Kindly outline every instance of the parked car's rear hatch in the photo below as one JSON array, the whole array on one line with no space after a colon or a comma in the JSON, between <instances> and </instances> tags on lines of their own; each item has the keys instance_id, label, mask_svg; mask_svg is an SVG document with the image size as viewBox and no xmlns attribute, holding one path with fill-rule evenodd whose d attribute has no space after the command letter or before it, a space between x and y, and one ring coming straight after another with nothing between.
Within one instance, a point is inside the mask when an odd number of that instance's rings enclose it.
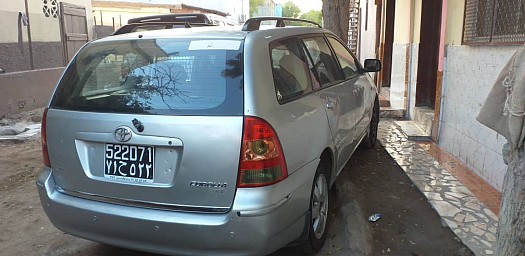
<instances>
[{"instance_id":1,"label":"parked car's rear hatch","mask_svg":"<svg viewBox=\"0 0 525 256\"><path fill-rule=\"evenodd\" d=\"M47 116L47 136L49 155L57 186L66 193L126 204L138 204L142 206L203 211L226 211L231 207L235 192L243 124L242 41L231 39L192 39L168 38L164 39L142 39L92 43L82 49L68 67L53 97Z\"/></svg>"}]
</instances>

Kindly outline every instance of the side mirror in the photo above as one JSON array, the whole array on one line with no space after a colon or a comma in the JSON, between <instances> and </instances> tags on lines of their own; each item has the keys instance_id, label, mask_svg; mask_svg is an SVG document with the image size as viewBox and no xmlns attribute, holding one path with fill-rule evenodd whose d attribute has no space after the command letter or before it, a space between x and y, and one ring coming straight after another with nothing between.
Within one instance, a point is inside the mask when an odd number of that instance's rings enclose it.
<instances>
[{"instance_id":1,"label":"side mirror","mask_svg":"<svg viewBox=\"0 0 525 256\"><path fill-rule=\"evenodd\" d=\"M0 74L3 74L7 72L4 70L5 69L0 68Z\"/></svg>"},{"instance_id":2,"label":"side mirror","mask_svg":"<svg viewBox=\"0 0 525 256\"><path fill-rule=\"evenodd\" d=\"M381 61L377 59L366 59L364 63L364 71L367 72L376 72L380 71L382 67L381 65Z\"/></svg>"}]
</instances>

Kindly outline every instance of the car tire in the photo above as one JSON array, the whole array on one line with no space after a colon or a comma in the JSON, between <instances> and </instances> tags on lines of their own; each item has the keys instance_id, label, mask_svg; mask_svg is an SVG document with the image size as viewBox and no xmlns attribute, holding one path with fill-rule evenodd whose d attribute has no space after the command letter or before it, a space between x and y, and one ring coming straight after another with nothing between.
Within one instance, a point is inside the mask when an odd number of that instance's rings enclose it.
<instances>
[{"instance_id":1,"label":"car tire","mask_svg":"<svg viewBox=\"0 0 525 256\"><path fill-rule=\"evenodd\" d=\"M376 96L372 113L369 129L366 136L363 140L361 144L364 147L370 149L375 147L377 141L377 137L379 118L380 112L378 99Z\"/></svg>"},{"instance_id":2,"label":"car tire","mask_svg":"<svg viewBox=\"0 0 525 256\"><path fill-rule=\"evenodd\" d=\"M309 211L310 213L307 222L308 233L307 239L303 245L303 252L306 254L315 254L323 247L326 237L328 220L329 216L328 212L329 208L329 193L330 195L328 169L326 163L321 161L316 171L311 193Z\"/></svg>"}]
</instances>

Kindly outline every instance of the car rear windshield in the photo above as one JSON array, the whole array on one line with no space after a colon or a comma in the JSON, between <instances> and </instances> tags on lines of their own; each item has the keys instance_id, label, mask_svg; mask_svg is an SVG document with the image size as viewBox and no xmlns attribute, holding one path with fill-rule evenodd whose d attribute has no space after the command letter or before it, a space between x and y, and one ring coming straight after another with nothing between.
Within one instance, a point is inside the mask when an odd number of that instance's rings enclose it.
<instances>
[{"instance_id":1,"label":"car rear windshield","mask_svg":"<svg viewBox=\"0 0 525 256\"><path fill-rule=\"evenodd\" d=\"M51 103L52 108L71 110L99 112L174 115L243 115L243 87L242 40L200 39L196 40L172 39L145 39L92 43L83 48L67 68L58 86Z\"/></svg>"}]
</instances>

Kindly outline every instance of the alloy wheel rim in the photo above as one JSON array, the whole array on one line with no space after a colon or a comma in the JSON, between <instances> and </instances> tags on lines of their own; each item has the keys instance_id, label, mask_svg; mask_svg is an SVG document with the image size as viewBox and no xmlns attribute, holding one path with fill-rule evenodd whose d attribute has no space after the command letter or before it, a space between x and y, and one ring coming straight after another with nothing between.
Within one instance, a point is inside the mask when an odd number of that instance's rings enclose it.
<instances>
[{"instance_id":1,"label":"alloy wheel rim","mask_svg":"<svg viewBox=\"0 0 525 256\"><path fill-rule=\"evenodd\" d=\"M314 187L312 205L312 227L314 235L317 239L321 239L324 233L326 226L328 214L328 187L326 178L324 174L320 174L317 178Z\"/></svg>"}]
</instances>

